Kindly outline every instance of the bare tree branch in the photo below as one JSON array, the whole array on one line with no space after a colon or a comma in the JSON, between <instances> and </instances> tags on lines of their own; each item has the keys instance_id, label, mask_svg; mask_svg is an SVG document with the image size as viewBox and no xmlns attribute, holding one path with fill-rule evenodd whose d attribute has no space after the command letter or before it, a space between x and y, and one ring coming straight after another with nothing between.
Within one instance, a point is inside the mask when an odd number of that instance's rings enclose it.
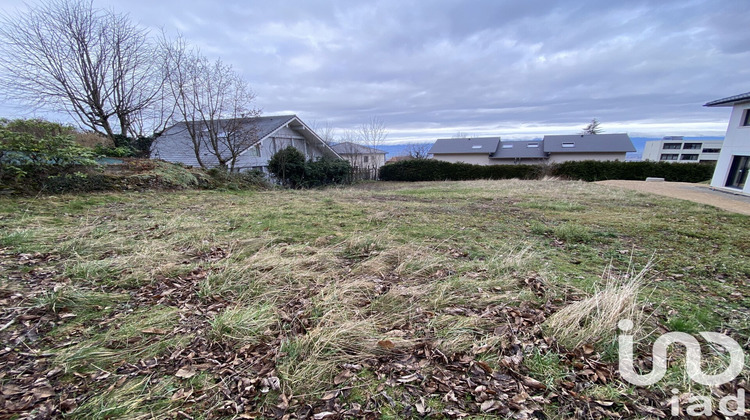
<instances>
[{"instance_id":1,"label":"bare tree branch","mask_svg":"<svg viewBox=\"0 0 750 420\"><path fill-rule=\"evenodd\" d=\"M90 0L49 0L30 7L25 14L0 16L0 64L5 70L0 85L9 96L23 101L36 108L51 108L64 111L74 117L81 125L111 138L118 134L135 137L146 134L149 118L145 118L160 101L162 81L155 48L149 41L147 31L135 25L124 15L94 8Z\"/></svg>"},{"instance_id":2,"label":"bare tree branch","mask_svg":"<svg viewBox=\"0 0 750 420\"><path fill-rule=\"evenodd\" d=\"M367 122L361 124L357 131L358 138L360 143L369 147L376 148L382 146L387 138L388 134L385 124L382 118L375 116L370 118Z\"/></svg>"},{"instance_id":3,"label":"bare tree branch","mask_svg":"<svg viewBox=\"0 0 750 420\"><path fill-rule=\"evenodd\" d=\"M260 115L261 110L251 107L255 97L246 81L241 78L231 67L218 60L211 62L198 51L188 46L182 38L171 41L166 39L162 40L165 53L166 92L175 102L175 117L185 122L185 129L192 142L195 156L200 166L205 168L214 164L229 170L234 170L237 158L257 141L257 130L249 119ZM211 157L212 162L204 160L204 153Z\"/></svg>"}]
</instances>

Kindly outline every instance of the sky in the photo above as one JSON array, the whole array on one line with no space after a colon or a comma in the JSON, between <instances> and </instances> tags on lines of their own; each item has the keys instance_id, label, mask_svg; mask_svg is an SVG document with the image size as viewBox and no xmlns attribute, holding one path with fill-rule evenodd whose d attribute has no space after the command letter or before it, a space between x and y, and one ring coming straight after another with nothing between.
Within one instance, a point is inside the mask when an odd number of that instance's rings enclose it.
<instances>
[{"instance_id":1,"label":"sky","mask_svg":"<svg viewBox=\"0 0 750 420\"><path fill-rule=\"evenodd\" d=\"M327 123L336 128L339 135L375 117L383 120L388 130L388 143L427 142L461 133L471 136L500 136L504 139L536 138L548 134L578 133L594 117L606 133L624 132L637 137L686 136L723 136L731 109L702 107L708 101L750 91L750 14L747 0L557 1L550 0L484 1L400 0L391 1L145 0L94 0L94 5L128 14L131 19L154 32L180 33L207 56L224 60L244 76L257 96L255 105L266 115L294 113L311 126L321 127ZM30 112L22 105L4 100L0 107L3 116L45 115L45 110ZM7 15L23 11L23 1L0 0L0 10Z\"/></svg>"}]
</instances>

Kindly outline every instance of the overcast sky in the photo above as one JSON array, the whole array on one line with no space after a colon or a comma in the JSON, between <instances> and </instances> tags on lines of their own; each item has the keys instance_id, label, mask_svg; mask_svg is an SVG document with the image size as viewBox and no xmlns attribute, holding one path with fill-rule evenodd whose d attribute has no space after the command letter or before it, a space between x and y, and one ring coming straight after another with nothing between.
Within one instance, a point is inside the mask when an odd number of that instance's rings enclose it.
<instances>
[{"instance_id":1,"label":"overcast sky","mask_svg":"<svg viewBox=\"0 0 750 420\"><path fill-rule=\"evenodd\" d=\"M558 1L546 0L429 1L425 0L366 1L116 0L94 0L96 5L128 13L133 20L158 32L162 27L168 32L178 31L210 57L220 57L234 66L251 84L264 114L297 113L307 124L328 122L341 131L376 116L386 121L390 143L448 137L459 131L475 136L492 135L508 139L577 132L593 118L599 119L605 132L627 132L632 136L697 135L724 135L730 108L704 108L706 101L750 91L750 5L747 0ZM0 0L4 13L23 9L22 1ZM21 109L5 103L1 110L21 116Z\"/></svg>"}]
</instances>

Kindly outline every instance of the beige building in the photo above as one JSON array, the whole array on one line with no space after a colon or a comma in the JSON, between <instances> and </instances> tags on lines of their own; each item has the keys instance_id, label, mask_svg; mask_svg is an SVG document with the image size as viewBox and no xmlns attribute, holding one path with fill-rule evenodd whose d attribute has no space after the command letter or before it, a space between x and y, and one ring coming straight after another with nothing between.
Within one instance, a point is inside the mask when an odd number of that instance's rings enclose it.
<instances>
[{"instance_id":1,"label":"beige building","mask_svg":"<svg viewBox=\"0 0 750 420\"><path fill-rule=\"evenodd\" d=\"M666 136L661 140L653 141L649 141L645 143L642 160L647 161L659 161L693 163L708 162L717 162L723 143L721 140L686 140L681 136Z\"/></svg>"},{"instance_id":2,"label":"beige building","mask_svg":"<svg viewBox=\"0 0 750 420\"><path fill-rule=\"evenodd\" d=\"M541 140L519 141L503 141L498 137L438 139L429 152L433 159L454 163L459 162L483 165L557 163L572 161L594 160L601 161L624 161L627 153L636 150L627 134L600 134L596 135L548 135Z\"/></svg>"},{"instance_id":3,"label":"beige building","mask_svg":"<svg viewBox=\"0 0 750 420\"><path fill-rule=\"evenodd\" d=\"M360 179L377 179L379 168L385 164L387 152L381 150L358 144L349 142L343 142L330 147L344 159L348 160L352 166L356 177Z\"/></svg>"}]
</instances>

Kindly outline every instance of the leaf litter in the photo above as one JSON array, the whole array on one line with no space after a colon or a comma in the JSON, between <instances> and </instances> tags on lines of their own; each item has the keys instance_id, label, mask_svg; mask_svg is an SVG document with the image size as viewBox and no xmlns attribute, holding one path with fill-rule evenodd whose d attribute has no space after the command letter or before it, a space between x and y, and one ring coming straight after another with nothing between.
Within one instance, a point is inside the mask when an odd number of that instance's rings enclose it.
<instances>
[{"instance_id":1,"label":"leaf litter","mask_svg":"<svg viewBox=\"0 0 750 420\"><path fill-rule=\"evenodd\" d=\"M569 413L570 418L593 418L668 417L664 394L643 388L616 400L590 396L586 390L619 382L615 364L607 361L588 343L575 350L563 349L541 325L567 302L554 298L542 276L516 273L518 286L529 290L536 299L481 305L468 301L431 309L421 308L372 338L371 351L338 362L320 392L296 393L286 383L279 366L289 356L288 342L311 333L321 316L312 296L324 287L316 283L295 289L291 282L289 295L272 302L280 323L260 332L260 339L245 343L211 337L212 319L235 304L236 294L200 294L201 285L231 253L218 245L206 251L186 251L184 263L196 267L181 275L156 275L151 283L133 289L105 291L129 294L128 303L117 303L112 320L120 313L163 306L178 309L179 321L170 327L154 326L140 329L134 340L140 345L184 337L188 342L136 360L116 360L109 366L98 367L93 359L89 370L66 369L55 364L55 352L76 345L76 335L65 337L47 335L56 327L74 321L79 315L64 307L34 304L36 298L67 285L58 255L15 253L0 249L0 265L11 286L0 288L0 339L5 345L0 350L0 418L42 419L73 415L97 394L116 392L134 379L144 379L148 384L171 383L174 390L167 396L167 415L172 418L267 418L296 419L380 418L387 411L400 418L414 417L457 418L488 415L520 419L549 417L545 408L553 405L558 413ZM440 267L423 278L407 278L380 269L380 275L362 280L372 290L357 302L362 308L392 295L407 296L425 282L457 274L450 267ZM473 344L464 351L447 351L430 322L440 316L474 320L483 326L473 333ZM533 351L557 353L568 374L551 386L539 381L524 362ZM446 254L451 259L470 259L469 253L452 247ZM747 385L739 379L720 390L727 395ZM103 330L112 329L111 322L96 320L87 322ZM483 272L466 273L470 279L482 278ZM279 267L268 266L257 273L271 272ZM340 265L354 265L344 259Z\"/></svg>"}]
</instances>

